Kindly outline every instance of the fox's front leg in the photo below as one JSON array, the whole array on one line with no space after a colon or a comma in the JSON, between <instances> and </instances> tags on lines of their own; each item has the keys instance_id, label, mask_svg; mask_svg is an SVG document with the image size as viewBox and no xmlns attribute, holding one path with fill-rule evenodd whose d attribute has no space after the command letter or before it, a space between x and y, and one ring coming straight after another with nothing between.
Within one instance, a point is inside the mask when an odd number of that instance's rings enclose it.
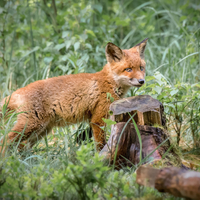
<instances>
[{"instance_id":1,"label":"fox's front leg","mask_svg":"<svg viewBox=\"0 0 200 200\"><path fill-rule=\"evenodd\" d=\"M105 133L101 128L100 129L101 125L100 126L95 123L92 123L91 125L93 133L94 138L97 151L101 151L101 150L104 146L106 144L106 140L105 137L106 139L105 134Z\"/></svg>"},{"instance_id":2,"label":"fox's front leg","mask_svg":"<svg viewBox=\"0 0 200 200\"><path fill-rule=\"evenodd\" d=\"M105 124L102 119L103 118L96 117L98 118L94 117L93 117L90 124L92 128L94 138L97 151L99 151L103 148L106 143L106 136L105 132L100 128L103 127Z\"/></svg>"}]
</instances>

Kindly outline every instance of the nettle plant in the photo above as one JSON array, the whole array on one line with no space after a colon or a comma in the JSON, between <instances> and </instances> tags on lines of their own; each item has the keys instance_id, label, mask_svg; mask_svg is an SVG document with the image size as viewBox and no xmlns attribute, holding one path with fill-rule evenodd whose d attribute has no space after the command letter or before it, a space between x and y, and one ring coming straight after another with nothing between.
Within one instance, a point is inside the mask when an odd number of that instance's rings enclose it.
<instances>
[{"instance_id":1,"label":"nettle plant","mask_svg":"<svg viewBox=\"0 0 200 200\"><path fill-rule=\"evenodd\" d=\"M159 100L164 105L168 128L169 128L170 132L176 132L176 141L179 146L181 140L182 138L184 142L186 140L193 144L194 148L200 147L199 125L200 119L200 93L199 89L200 85L199 83L194 84L184 83L178 83L174 85L165 77L161 73L157 72L152 76L147 76L146 79L147 84L146 84L141 88L139 90L135 89L132 93L136 95L149 94L154 98Z\"/></svg>"}]
</instances>

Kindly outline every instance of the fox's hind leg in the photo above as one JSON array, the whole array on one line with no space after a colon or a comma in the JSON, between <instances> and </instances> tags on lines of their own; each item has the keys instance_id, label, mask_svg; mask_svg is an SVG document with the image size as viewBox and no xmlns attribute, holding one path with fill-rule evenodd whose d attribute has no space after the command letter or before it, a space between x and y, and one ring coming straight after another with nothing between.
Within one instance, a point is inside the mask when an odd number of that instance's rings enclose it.
<instances>
[{"instance_id":1,"label":"fox's hind leg","mask_svg":"<svg viewBox=\"0 0 200 200\"><path fill-rule=\"evenodd\" d=\"M91 125L92 129L95 142L97 151L99 151L103 148L106 143L106 137L105 132L100 128L104 126L104 123L100 117L100 119L93 117L91 121Z\"/></svg>"},{"instance_id":2,"label":"fox's hind leg","mask_svg":"<svg viewBox=\"0 0 200 200\"><path fill-rule=\"evenodd\" d=\"M0 151L4 156L6 148L9 146L13 143L21 142L20 143L19 147L18 145L19 150L22 149L24 149L28 143L28 139L34 138L34 134L35 136L35 137L39 136L41 139L40 134L44 132L46 133L48 123L43 123L40 121L36 121L30 122L32 121L27 122L27 120L21 119L19 117L16 124L15 125L10 133L2 138L0 142ZM32 144L31 146L33 146Z\"/></svg>"},{"instance_id":3,"label":"fox's hind leg","mask_svg":"<svg viewBox=\"0 0 200 200\"><path fill-rule=\"evenodd\" d=\"M107 115L109 108L109 106L105 100L105 102L101 101L96 107L96 108L92 115L90 124L92 128L93 134L95 141L96 145L96 149L99 151L103 148L106 143L106 134L102 128L104 125L105 127L105 122L101 119L109 117ZM106 105L108 106L105 106Z\"/></svg>"},{"instance_id":4,"label":"fox's hind leg","mask_svg":"<svg viewBox=\"0 0 200 200\"><path fill-rule=\"evenodd\" d=\"M31 148L39 141L49 134L49 133L52 129L52 126L48 125L50 126L48 126L44 129L40 130L39 133L33 133L26 141L24 146L22 142L21 145L20 143L19 150L23 150L26 149L26 150Z\"/></svg>"},{"instance_id":5,"label":"fox's hind leg","mask_svg":"<svg viewBox=\"0 0 200 200\"><path fill-rule=\"evenodd\" d=\"M92 126L93 134L96 145L97 152L98 151L99 151L103 148L106 143L105 137L105 133L98 125L92 124L94 125L90 125Z\"/></svg>"}]
</instances>

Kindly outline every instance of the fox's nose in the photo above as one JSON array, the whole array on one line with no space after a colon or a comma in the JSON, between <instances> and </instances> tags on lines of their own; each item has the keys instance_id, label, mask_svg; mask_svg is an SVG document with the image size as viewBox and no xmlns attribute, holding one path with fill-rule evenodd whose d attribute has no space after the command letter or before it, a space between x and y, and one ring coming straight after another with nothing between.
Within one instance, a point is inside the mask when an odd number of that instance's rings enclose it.
<instances>
[{"instance_id":1,"label":"fox's nose","mask_svg":"<svg viewBox=\"0 0 200 200\"><path fill-rule=\"evenodd\" d=\"M145 80L144 79L140 79L137 81L141 84L144 84L145 82Z\"/></svg>"}]
</instances>

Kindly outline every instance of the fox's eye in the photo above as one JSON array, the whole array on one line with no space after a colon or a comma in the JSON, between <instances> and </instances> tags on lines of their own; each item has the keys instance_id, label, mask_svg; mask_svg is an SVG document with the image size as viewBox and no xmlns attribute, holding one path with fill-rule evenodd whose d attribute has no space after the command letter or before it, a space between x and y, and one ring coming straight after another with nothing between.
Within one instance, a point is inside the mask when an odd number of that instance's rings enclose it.
<instances>
[{"instance_id":1,"label":"fox's eye","mask_svg":"<svg viewBox=\"0 0 200 200\"><path fill-rule=\"evenodd\" d=\"M131 72L133 70L131 68L127 68L125 69L127 72Z\"/></svg>"},{"instance_id":2,"label":"fox's eye","mask_svg":"<svg viewBox=\"0 0 200 200\"><path fill-rule=\"evenodd\" d=\"M140 66L140 70L143 71L144 69L144 67Z\"/></svg>"}]
</instances>

